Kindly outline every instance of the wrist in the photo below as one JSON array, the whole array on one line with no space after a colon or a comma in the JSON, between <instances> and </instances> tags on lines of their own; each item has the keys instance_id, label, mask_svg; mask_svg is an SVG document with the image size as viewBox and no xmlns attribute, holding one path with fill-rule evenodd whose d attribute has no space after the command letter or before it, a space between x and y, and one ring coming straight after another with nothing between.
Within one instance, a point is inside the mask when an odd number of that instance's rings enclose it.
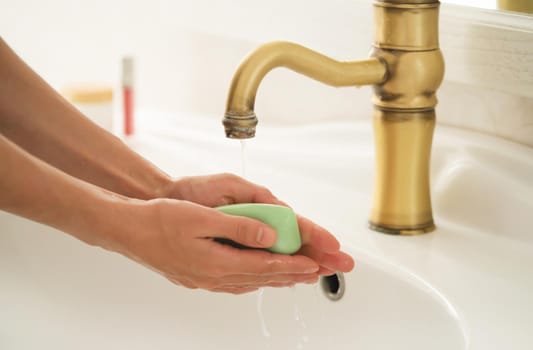
<instances>
[{"instance_id":1,"label":"wrist","mask_svg":"<svg viewBox=\"0 0 533 350\"><path fill-rule=\"evenodd\" d=\"M164 198L169 198L171 197L177 182L175 179L164 173L160 172L159 174L155 175L154 180L155 185L150 189L148 194L145 199L149 200L153 199Z\"/></svg>"},{"instance_id":2,"label":"wrist","mask_svg":"<svg viewBox=\"0 0 533 350\"><path fill-rule=\"evenodd\" d=\"M126 153L123 157L120 157L114 165L114 172L109 164L105 165L112 174L109 178L110 180L108 184L96 183L112 191L123 195L132 198L147 200L165 197L172 185L173 179L168 175L148 160L132 151Z\"/></svg>"},{"instance_id":3,"label":"wrist","mask_svg":"<svg viewBox=\"0 0 533 350\"><path fill-rule=\"evenodd\" d=\"M132 238L142 221L139 209L146 201L122 196L106 190L102 189L89 199L86 208L85 213L80 213L87 218L83 221L87 223L86 227L81 228L77 231L83 235L77 237L91 245L100 247L113 252L122 253L127 249L128 243Z\"/></svg>"},{"instance_id":4,"label":"wrist","mask_svg":"<svg viewBox=\"0 0 533 350\"><path fill-rule=\"evenodd\" d=\"M167 198L181 200L189 200L191 194L192 188L190 177L172 178L167 176L167 179L161 179L160 185L153 191L152 195L154 195L148 199Z\"/></svg>"},{"instance_id":5,"label":"wrist","mask_svg":"<svg viewBox=\"0 0 533 350\"><path fill-rule=\"evenodd\" d=\"M142 263L142 258L137 254L141 251L149 251L152 246L152 241L155 233L161 231L163 223L161 219L161 204L165 203L166 199L141 200L124 197L120 197L114 198L106 198L101 205L102 210L98 217L102 218L107 213L112 213L110 219L104 217L101 222L104 224L100 232L100 238L98 246L107 250L118 253L131 259Z\"/></svg>"}]
</instances>

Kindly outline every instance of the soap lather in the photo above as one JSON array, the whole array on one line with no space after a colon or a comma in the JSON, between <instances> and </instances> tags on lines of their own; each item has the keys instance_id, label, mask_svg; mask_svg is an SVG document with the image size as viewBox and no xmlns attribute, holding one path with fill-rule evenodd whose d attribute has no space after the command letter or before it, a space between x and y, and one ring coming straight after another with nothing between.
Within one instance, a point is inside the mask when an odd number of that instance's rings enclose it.
<instances>
[{"instance_id":1,"label":"soap lather","mask_svg":"<svg viewBox=\"0 0 533 350\"><path fill-rule=\"evenodd\" d=\"M243 216L258 220L270 226L276 230L278 236L274 245L266 250L274 253L283 254L292 254L298 251L301 246L301 239L298 225L296 215L292 209L286 206L258 203L243 203L223 206L215 208L228 215Z\"/></svg>"}]
</instances>

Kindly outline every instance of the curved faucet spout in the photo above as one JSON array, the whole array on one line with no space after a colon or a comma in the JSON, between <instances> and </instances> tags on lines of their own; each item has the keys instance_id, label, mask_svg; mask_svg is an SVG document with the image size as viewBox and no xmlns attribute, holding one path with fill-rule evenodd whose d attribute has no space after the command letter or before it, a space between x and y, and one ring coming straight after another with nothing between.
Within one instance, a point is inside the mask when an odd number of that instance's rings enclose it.
<instances>
[{"instance_id":1,"label":"curved faucet spout","mask_svg":"<svg viewBox=\"0 0 533 350\"><path fill-rule=\"evenodd\" d=\"M435 229L432 213L430 190L430 164L432 140L436 119L437 91L444 77L444 59L439 47L438 23L440 2L436 0L374 0L375 31L371 59L362 61L340 62L296 44L285 42L274 42L261 46L244 60L235 74L230 88L224 122L227 137L243 139L254 137L257 120L254 111L255 96L262 79L272 68L285 67L331 86L347 86L373 84L375 146L376 164L373 204L369 224L371 229L388 234L415 235L430 232Z\"/></svg>"},{"instance_id":2,"label":"curved faucet spout","mask_svg":"<svg viewBox=\"0 0 533 350\"><path fill-rule=\"evenodd\" d=\"M228 95L224 124L227 137L241 139L254 137L257 120L254 110L255 97L261 81L268 72L277 67L284 67L331 86L338 87L378 84L386 81L387 71L386 64L378 58L373 58L360 61L337 61L300 45L288 42L271 42L261 46L244 59L237 70L233 78Z\"/></svg>"}]
</instances>

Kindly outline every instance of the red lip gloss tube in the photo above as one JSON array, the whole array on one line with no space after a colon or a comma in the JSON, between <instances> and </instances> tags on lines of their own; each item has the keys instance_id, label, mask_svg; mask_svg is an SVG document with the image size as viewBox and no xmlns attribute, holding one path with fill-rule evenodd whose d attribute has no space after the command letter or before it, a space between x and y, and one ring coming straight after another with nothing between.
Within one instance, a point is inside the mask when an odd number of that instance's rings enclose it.
<instances>
[{"instance_id":1,"label":"red lip gloss tube","mask_svg":"<svg viewBox=\"0 0 533 350\"><path fill-rule=\"evenodd\" d=\"M124 133L127 137L133 135L134 131L134 62L133 57L123 57L122 62L122 82L123 102L124 124Z\"/></svg>"}]
</instances>

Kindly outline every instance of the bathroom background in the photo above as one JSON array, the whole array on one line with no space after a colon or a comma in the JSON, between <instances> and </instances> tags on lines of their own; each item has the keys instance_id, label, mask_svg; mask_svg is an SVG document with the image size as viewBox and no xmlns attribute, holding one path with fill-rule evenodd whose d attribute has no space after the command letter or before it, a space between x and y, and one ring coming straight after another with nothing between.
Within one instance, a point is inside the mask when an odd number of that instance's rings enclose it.
<instances>
[{"instance_id":1,"label":"bathroom background","mask_svg":"<svg viewBox=\"0 0 533 350\"><path fill-rule=\"evenodd\" d=\"M325 2L320 0L231 0L224 1L120 0L112 1L24 0L14 1L0 0L0 34L45 79L59 90L70 83L103 82L120 87L120 59L127 54L135 57L135 73L136 105L140 123L155 124L158 118L184 113L221 119L227 91L233 72L243 57L260 43L271 40L286 40L295 41L340 60L360 59L367 56L372 42L372 0L331 0L326 4L332 11L324 11ZM441 45L446 61L446 80L439 92L440 103L437 110L439 122L482 131L533 146L533 20L530 16L452 5L458 3L494 7L497 1L447 0L441 9ZM279 68L268 75L258 94L257 109L263 117L262 122L306 123L326 119L369 118L371 89L333 89ZM120 118L119 98L115 98L115 117Z\"/></svg>"},{"instance_id":2,"label":"bathroom background","mask_svg":"<svg viewBox=\"0 0 533 350\"><path fill-rule=\"evenodd\" d=\"M369 87L333 89L280 68L269 74L261 85L256 105L261 124L256 138L245 146L249 154L247 178L267 186L304 214L334 232L357 262L356 273L346 274L346 297L331 304L317 287L269 291L240 297L177 288L158 275L127 259L83 244L52 229L6 213L0 213L0 349L176 349L289 349L325 349L333 344L340 349L530 349L533 341L532 265L532 148L454 128L436 127L432 163L432 197L438 232L411 238L376 234L366 229L372 196L374 158ZM230 79L243 56L258 45L269 40L292 40L343 61L367 57L374 31L371 0L83 0L0 0L0 35L57 90L75 82L103 82L116 87L115 113L120 124L120 61L124 55L134 55L138 135L126 142L174 176L239 170L244 158L240 143L224 138L221 122ZM533 146L533 17L442 3L440 20L441 46L446 62L446 79L438 91L437 122L472 129ZM299 128L263 127L269 123L307 124ZM330 119L363 121L356 123L321 123ZM160 131L143 133L150 127Z\"/></svg>"}]
</instances>

